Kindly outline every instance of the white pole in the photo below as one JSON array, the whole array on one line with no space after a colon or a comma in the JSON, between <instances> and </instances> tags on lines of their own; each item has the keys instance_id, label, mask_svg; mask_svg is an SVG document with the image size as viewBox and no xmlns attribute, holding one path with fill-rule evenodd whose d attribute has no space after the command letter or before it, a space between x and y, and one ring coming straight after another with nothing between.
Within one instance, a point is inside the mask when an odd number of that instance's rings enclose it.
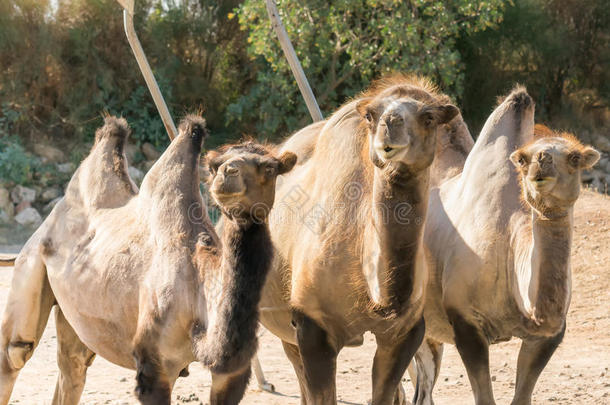
<instances>
[{"instance_id":1,"label":"white pole","mask_svg":"<svg viewBox=\"0 0 610 405\"><path fill-rule=\"evenodd\" d=\"M139 40L135 31L133 20L134 6L134 0L117 0L123 8L124 24L125 30L129 43L134 54L139 67L143 75L148 88L162 120L169 137L172 141L177 135L177 130L164 99L162 95Z\"/></svg>"},{"instance_id":2,"label":"white pole","mask_svg":"<svg viewBox=\"0 0 610 405\"><path fill-rule=\"evenodd\" d=\"M314 95L290 40L279 15L277 7L274 0L266 0L268 14L273 28L278 36L281 46L290 66L299 88L314 122L322 120L323 117Z\"/></svg>"}]
</instances>

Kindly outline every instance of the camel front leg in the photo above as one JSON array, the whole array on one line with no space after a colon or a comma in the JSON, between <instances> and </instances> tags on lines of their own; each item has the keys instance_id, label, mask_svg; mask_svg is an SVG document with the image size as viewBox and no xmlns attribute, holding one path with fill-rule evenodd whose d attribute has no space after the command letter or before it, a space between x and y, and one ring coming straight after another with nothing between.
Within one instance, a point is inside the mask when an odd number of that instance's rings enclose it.
<instances>
[{"instance_id":1,"label":"camel front leg","mask_svg":"<svg viewBox=\"0 0 610 405\"><path fill-rule=\"evenodd\" d=\"M171 391L173 383L168 376L166 370L164 370L161 357L159 351L159 345L161 333L160 321L158 317L142 314L138 322L138 326L133 345L134 349L133 353L136 365L136 384L135 393L139 401L144 405L170 405L171 401Z\"/></svg>"},{"instance_id":2,"label":"camel front leg","mask_svg":"<svg viewBox=\"0 0 610 405\"><path fill-rule=\"evenodd\" d=\"M555 336L548 338L533 338L523 340L519 354L517 368L517 377L514 398L511 405L530 405L533 392L536 383L542 371L563 339L565 332L565 322L562 331Z\"/></svg>"},{"instance_id":3,"label":"camel front leg","mask_svg":"<svg viewBox=\"0 0 610 405\"><path fill-rule=\"evenodd\" d=\"M286 355L290 361L295 371L300 388L301 396L301 405L305 405L307 404L306 400L307 392L306 380L303 363L301 359L301 355L298 347L287 342L282 341L283 348Z\"/></svg>"},{"instance_id":4,"label":"camel front leg","mask_svg":"<svg viewBox=\"0 0 610 405\"><path fill-rule=\"evenodd\" d=\"M415 388L415 393L413 401L413 405L434 405L432 397L433 389L439 375L443 351L443 344L427 337L415 354L416 375L415 378L416 383Z\"/></svg>"},{"instance_id":5,"label":"camel front leg","mask_svg":"<svg viewBox=\"0 0 610 405\"><path fill-rule=\"evenodd\" d=\"M313 320L306 315L298 311L293 311L293 318L296 328L297 341L303 367L305 380L304 385L306 389L306 403L309 405L336 405L336 360L338 352L330 343L328 337L328 333Z\"/></svg>"},{"instance_id":6,"label":"camel front leg","mask_svg":"<svg viewBox=\"0 0 610 405\"><path fill-rule=\"evenodd\" d=\"M406 404L406 400L399 386L401 380L413 356L423 340L425 331L425 323L423 317L406 333L401 336L397 336L393 334L376 334L377 344L377 348L374 359L372 376L373 384L373 394L371 405L402 405Z\"/></svg>"},{"instance_id":7,"label":"camel front leg","mask_svg":"<svg viewBox=\"0 0 610 405\"><path fill-rule=\"evenodd\" d=\"M6 405L9 401L18 374L32 355L39 342L48 320L49 314L55 300L47 278L46 269L41 256L36 252L29 253L26 246L15 265L12 284L9 293L1 329L0 366L0 405Z\"/></svg>"},{"instance_id":8,"label":"camel front leg","mask_svg":"<svg viewBox=\"0 0 610 405\"><path fill-rule=\"evenodd\" d=\"M247 367L243 371L230 375L216 374L212 372L212 385L210 395L210 405L237 405L243 397L247 387L251 374L251 368Z\"/></svg>"},{"instance_id":9,"label":"camel front leg","mask_svg":"<svg viewBox=\"0 0 610 405\"><path fill-rule=\"evenodd\" d=\"M60 372L57 382L52 405L78 405L85 385L87 368L92 364L95 357L95 353L88 349L76 334L72 327L65 318L61 309L57 306L55 315L56 323L58 349L57 350L57 356Z\"/></svg>"},{"instance_id":10,"label":"camel front leg","mask_svg":"<svg viewBox=\"0 0 610 405\"><path fill-rule=\"evenodd\" d=\"M482 336L479 330L473 325L469 323L455 310L447 310L448 317L454 331L454 335L456 346L466 369L475 399L476 405L495 405L495 401L493 395L489 365L489 354L488 343Z\"/></svg>"}]
</instances>

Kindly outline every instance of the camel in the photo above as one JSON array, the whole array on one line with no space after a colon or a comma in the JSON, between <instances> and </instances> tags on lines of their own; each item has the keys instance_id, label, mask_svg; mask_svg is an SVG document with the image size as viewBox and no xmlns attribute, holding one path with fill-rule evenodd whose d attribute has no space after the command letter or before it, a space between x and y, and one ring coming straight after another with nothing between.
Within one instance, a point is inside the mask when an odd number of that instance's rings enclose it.
<instances>
[{"instance_id":1,"label":"camel","mask_svg":"<svg viewBox=\"0 0 610 405\"><path fill-rule=\"evenodd\" d=\"M237 404L244 394L250 373L250 360L257 347L258 303L265 278L271 263L272 251L266 216L273 203L277 176L290 170L297 157L288 151L277 157L265 147L250 142L209 153L211 195L221 208L224 218L223 237L218 237L209 218L199 190L200 181L198 167L201 146L206 133L204 119L188 115L179 126L179 134L145 177L139 191L127 174L127 164L123 149L129 128L124 120L108 116L103 127L96 132L95 144L70 181L65 196L26 244L17 259L1 330L0 375L0 404L7 404L16 378L38 344L52 306L56 305L59 374L53 404L78 404L84 385L87 369L97 354L118 365L136 370L136 394L142 404L170 404L172 385L191 361L200 361L212 371L213 384L210 397L211 404ZM223 383L234 375L239 375L229 391Z\"/></svg>"},{"instance_id":2,"label":"camel","mask_svg":"<svg viewBox=\"0 0 610 405\"><path fill-rule=\"evenodd\" d=\"M522 338L513 405L531 404L531 398L537 379L564 336L571 289L570 252L572 229L573 206L579 195L581 170L594 166L600 154L592 148L581 144L573 137L534 127L534 103L524 88L517 87L491 114L467 159L462 172L431 191L425 234L425 254L430 276L425 306L426 338L416 355L417 383L414 404L433 404L432 391L439 373L443 343L455 344L466 368L477 405L495 405L489 369L488 345L515 338Z\"/></svg>"},{"instance_id":3,"label":"camel","mask_svg":"<svg viewBox=\"0 0 610 405\"><path fill-rule=\"evenodd\" d=\"M276 252L273 265L264 288L260 306L262 324L282 340L283 347L297 374L303 404L336 404L335 380L337 355L344 346L362 345L364 331L375 333L378 346L373 365L373 405L405 404L399 381L424 335L423 308L427 272L424 266L422 243L431 165L434 157L437 130L460 112L426 80L418 77L395 76L378 82L356 99L343 106L326 121L313 124L292 136L280 149L295 151L300 164L277 185L277 202L269 217L270 230Z\"/></svg>"}]
</instances>

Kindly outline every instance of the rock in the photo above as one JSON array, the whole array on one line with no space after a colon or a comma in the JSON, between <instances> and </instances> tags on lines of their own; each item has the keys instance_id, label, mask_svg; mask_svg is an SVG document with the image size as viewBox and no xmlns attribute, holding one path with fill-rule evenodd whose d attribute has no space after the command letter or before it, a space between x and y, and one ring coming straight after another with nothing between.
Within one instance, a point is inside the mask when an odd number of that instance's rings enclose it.
<instances>
[{"instance_id":1,"label":"rock","mask_svg":"<svg viewBox=\"0 0 610 405\"><path fill-rule=\"evenodd\" d=\"M594 143L595 147L599 150L603 152L610 152L610 140L607 136L599 135L596 139Z\"/></svg>"},{"instance_id":2,"label":"rock","mask_svg":"<svg viewBox=\"0 0 610 405\"><path fill-rule=\"evenodd\" d=\"M41 200L46 203L62 195L62 193L60 189L56 187L50 187L52 188L45 189L41 194Z\"/></svg>"},{"instance_id":3,"label":"rock","mask_svg":"<svg viewBox=\"0 0 610 405\"><path fill-rule=\"evenodd\" d=\"M19 204L23 201L31 202L35 201L36 196L36 192L34 189L26 187L20 185L16 185L11 192L11 199L15 204Z\"/></svg>"},{"instance_id":4,"label":"rock","mask_svg":"<svg viewBox=\"0 0 610 405\"><path fill-rule=\"evenodd\" d=\"M74 172L75 168L74 164L70 162L67 163L59 164L56 165L57 169L60 173L68 174L72 174Z\"/></svg>"},{"instance_id":5,"label":"rock","mask_svg":"<svg viewBox=\"0 0 610 405\"><path fill-rule=\"evenodd\" d=\"M140 184L144 177L144 173L136 167L130 166L128 169L128 173L132 180L138 185Z\"/></svg>"},{"instance_id":6,"label":"rock","mask_svg":"<svg viewBox=\"0 0 610 405\"><path fill-rule=\"evenodd\" d=\"M18 204L15 208L15 214L18 214L24 210L30 207L31 207L31 203L28 201L22 201L22 202Z\"/></svg>"},{"instance_id":7,"label":"rock","mask_svg":"<svg viewBox=\"0 0 610 405\"><path fill-rule=\"evenodd\" d=\"M0 210L0 224L7 224L13 221L13 216L8 214L7 212L1 209Z\"/></svg>"},{"instance_id":8,"label":"rock","mask_svg":"<svg viewBox=\"0 0 610 405\"><path fill-rule=\"evenodd\" d=\"M153 160L148 160L142 164L146 172L148 172L155 163L157 161Z\"/></svg>"},{"instance_id":9,"label":"rock","mask_svg":"<svg viewBox=\"0 0 610 405\"><path fill-rule=\"evenodd\" d=\"M30 225L31 226L38 225L42 222L42 218L36 209L30 207L26 208L15 216L15 221L20 224L26 226Z\"/></svg>"},{"instance_id":10,"label":"rock","mask_svg":"<svg viewBox=\"0 0 610 405\"><path fill-rule=\"evenodd\" d=\"M149 160L157 160L160 156L161 154L152 144L148 143L144 143L141 148L142 152L148 161Z\"/></svg>"},{"instance_id":11,"label":"rock","mask_svg":"<svg viewBox=\"0 0 610 405\"><path fill-rule=\"evenodd\" d=\"M43 212L46 214L50 213L55 206L63 197L58 197L52 200L47 204L43 207Z\"/></svg>"},{"instance_id":12,"label":"rock","mask_svg":"<svg viewBox=\"0 0 610 405\"><path fill-rule=\"evenodd\" d=\"M13 207L12 200L11 202L10 194L8 190L2 187L0 187L0 209L5 210L9 207Z\"/></svg>"},{"instance_id":13,"label":"rock","mask_svg":"<svg viewBox=\"0 0 610 405\"><path fill-rule=\"evenodd\" d=\"M59 149L49 145L41 144L34 144L33 149L34 153L42 158L43 158L43 162L48 163L55 163L65 161L65 155L63 151Z\"/></svg>"},{"instance_id":14,"label":"rock","mask_svg":"<svg viewBox=\"0 0 610 405\"><path fill-rule=\"evenodd\" d=\"M124 148L124 151L127 158L129 164L133 164L137 155L139 151L138 147L136 145L129 143L127 143Z\"/></svg>"}]
</instances>

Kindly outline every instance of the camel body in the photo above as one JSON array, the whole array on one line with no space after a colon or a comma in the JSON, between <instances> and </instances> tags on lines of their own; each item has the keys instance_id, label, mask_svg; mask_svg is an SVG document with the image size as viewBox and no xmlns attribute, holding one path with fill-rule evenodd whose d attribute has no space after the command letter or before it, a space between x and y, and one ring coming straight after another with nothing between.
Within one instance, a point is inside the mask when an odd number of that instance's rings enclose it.
<instances>
[{"instance_id":1,"label":"camel body","mask_svg":"<svg viewBox=\"0 0 610 405\"><path fill-rule=\"evenodd\" d=\"M142 404L169 404L174 382L191 361L199 360L213 372L213 384L210 396L212 404L236 404L242 398L250 373L249 361L256 349L257 306L271 257L271 242L265 221L254 220L247 210L237 222L235 215L226 213L222 241L215 233L199 190L199 155L206 129L204 119L189 115L180 126L180 133L145 177L140 192L129 178L123 147L128 131L125 121L108 118L105 126L96 132L96 143L69 183L64 197L26 245L18 257L2 327L2 373L0 377L0 403L7 404L17 375L36 347L52 306L57 305L58 360L60 372L53 404L77 404L84 386L87 368L97 353L117 365L137 370L137 395ZM249 146L244 150L234 147L229 165L238 160L242 169L233 169L231 176L224 175L225 166L219 167L222 173L211 176L213 187L212 194L221 206L247 201L272 206L276 176L292 167L295 155L286 154L289 164L270 156L266 149ZM237 180L250 186L247 192L224 194L225 183ZM245 174L252 163L256 168L250 172L258 173L262 164L270 167L263 180ZM236 376L236 382L230 392L226 390L222 381Z\"/></svg>"},{"instance_id":2,"label":"camel body","mask_svg":"<svg viewBox=\"0 0 610 405\"><path fill-rule=\"evenodd\" d=\"M283 341L284 348L296 371L301 388L301 401L306 404L336 404L335 379L336 356L343 346L361 346L366 330L375 333L378 345L373 368L373 405L405 403L399 381L423 333L422 315L427 274L425 269L422 243L431 165L434 157L438 129L460 112L424 80L400 77L385 81L342 107L325 121L313 124L296 133L280 149L294 151L299 157L299 165L278 183L276 204L270 215L269 229L277 252L261 298L261 323Z\"/></svg>"},{"instance_id":3,"label":"camel body","mask_svg":"<svg viewBox=\"0 0 610 405\"><path fill-rule=\"evenodd\" d=\"M569 256L572 231L572 206L578 194L569 196L569 202L558 204L566 215L560 219L546 217L522 200L522 190L530 179L520 177L510 158L517 149L534 141L534 103L524 89L516 89L500 104L489 118L467 159L462 172L431 191L425 237L426 259L430 272L425 308L426 340L416 355L417 375L416 404L432 404L432 390L439 372L442 353L442 343L456 344L467 369L477 405L494 405L489 372L488 345L519 337L523 342L519 358L516 392L513 404L529 404L535 382L563 336L571 289ZM562 188L565 182L578 191L579 167L556 180ZM557 167L564 158L559 152L553 161ZM556 204L557 197L540 197Z\"/></svg>"}]
</instances>

